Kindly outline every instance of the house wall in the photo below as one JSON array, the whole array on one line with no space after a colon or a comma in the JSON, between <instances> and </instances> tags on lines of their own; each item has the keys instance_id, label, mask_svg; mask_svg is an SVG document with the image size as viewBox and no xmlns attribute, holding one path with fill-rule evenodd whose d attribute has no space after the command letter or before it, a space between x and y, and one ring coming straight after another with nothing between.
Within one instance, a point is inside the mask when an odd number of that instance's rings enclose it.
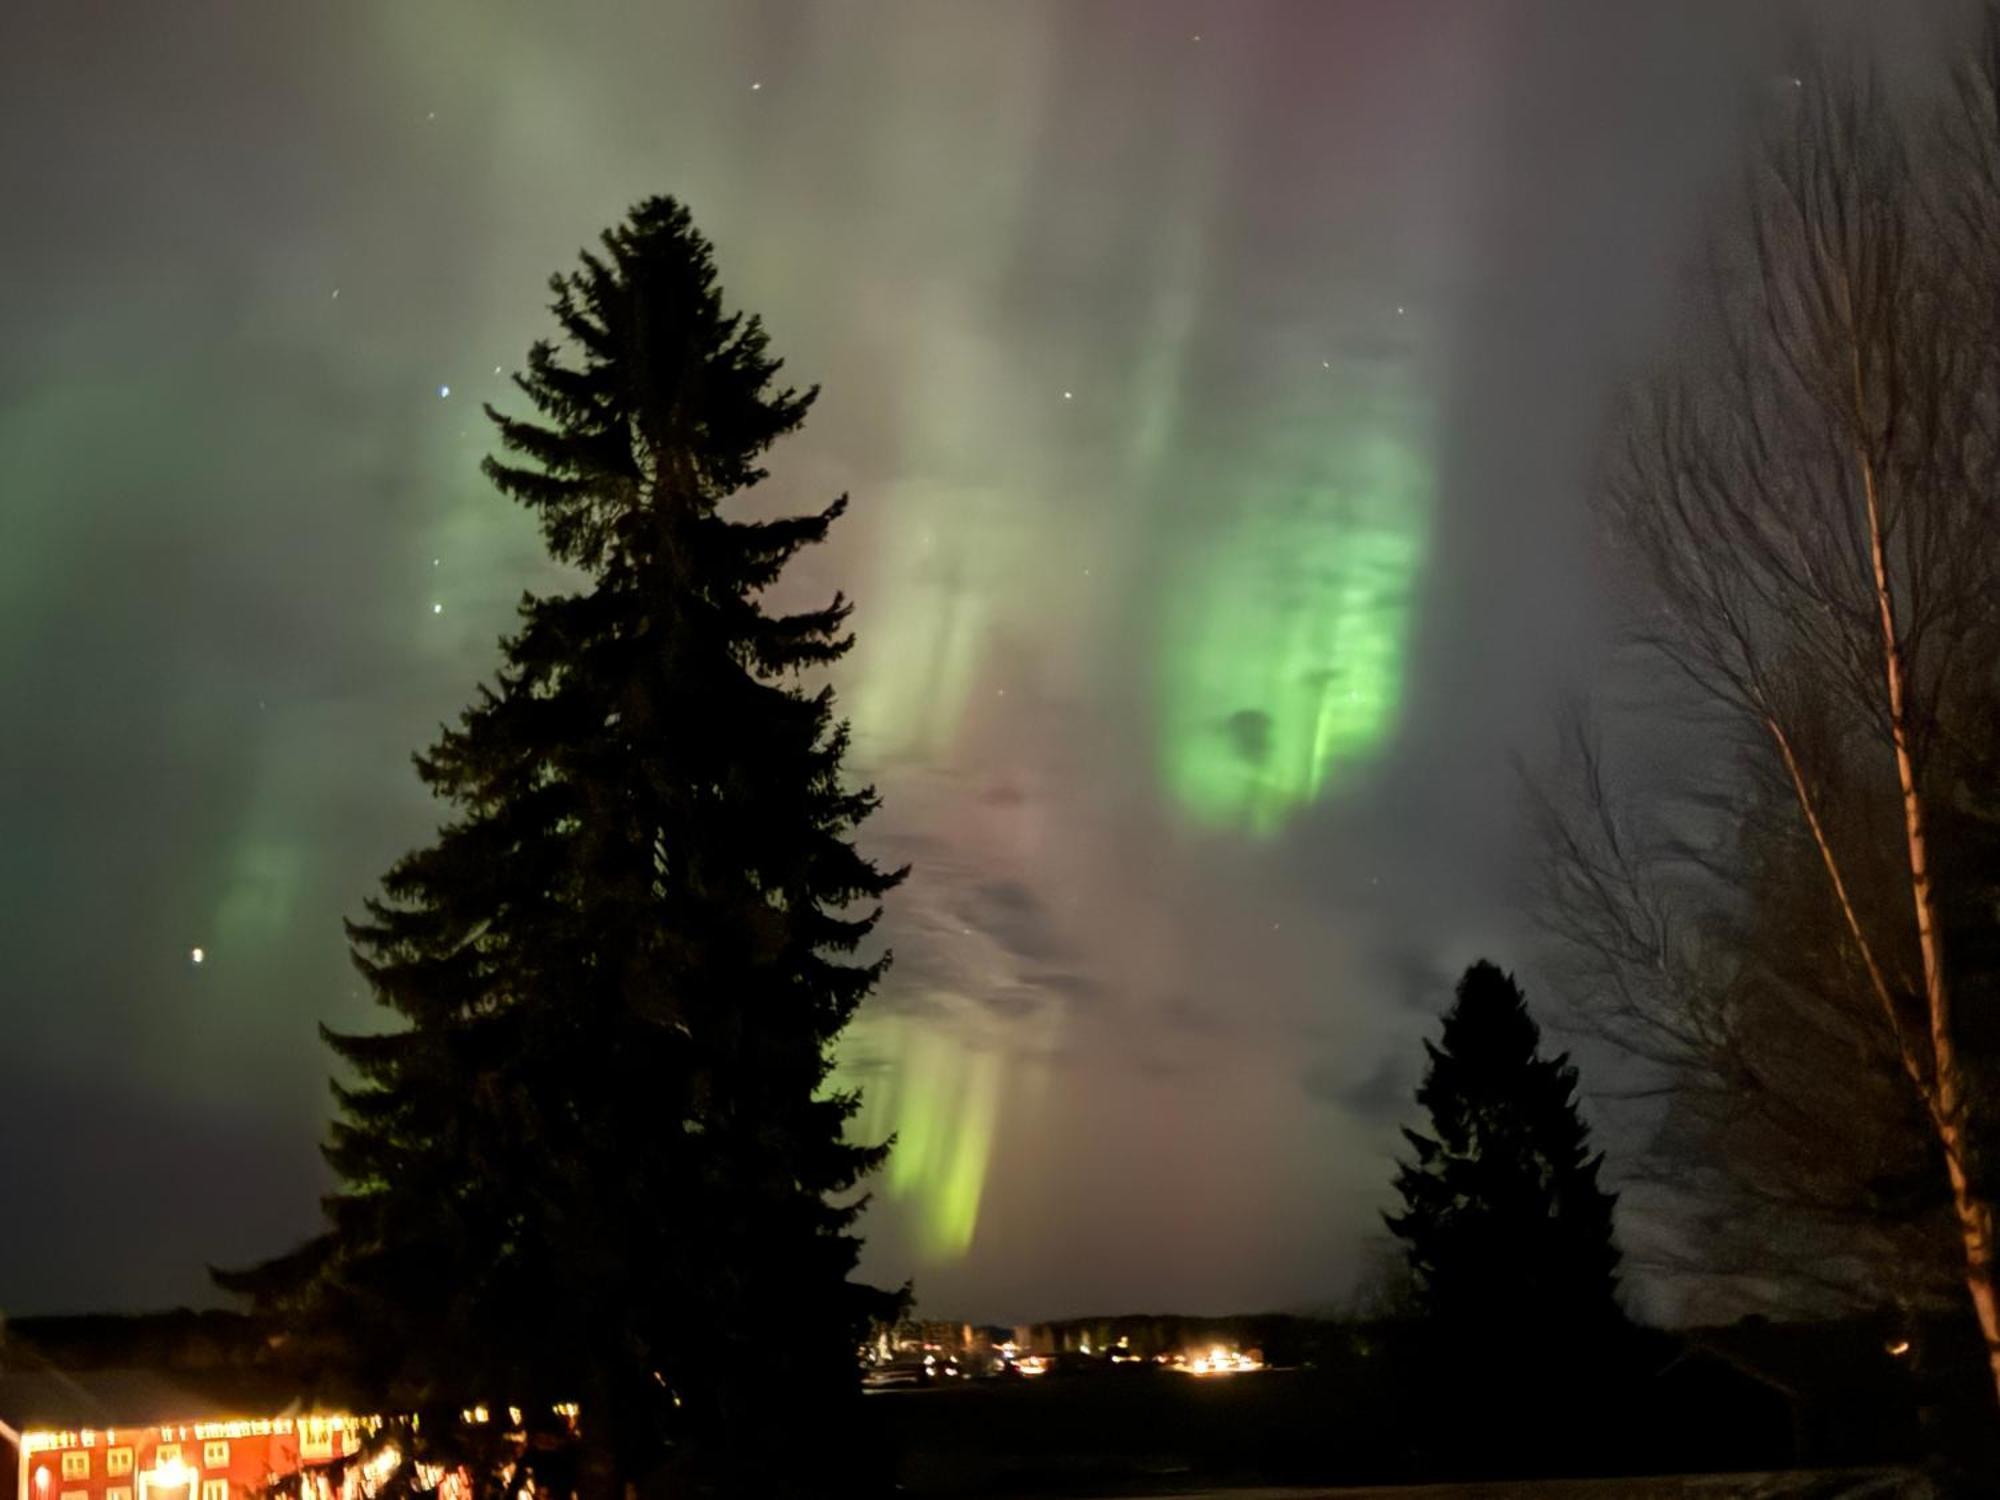
<instances>
[{"instance_id":1,"label":"house wall","mask_svg":"<svg viewBox=\"0 0 2000 1500\"><path fill-rule=\"evenodd\" d=\"M204 1420L155 1426L64 1432L30 1431L23 1434L27 1494L13 1500L255 1500L271 1482L353 1453L360 1443L357 1428L341 1419L273 1419ZM11 1465L5 1483L12 1491L18 1470Z\"/></svg>"}]
</instances>

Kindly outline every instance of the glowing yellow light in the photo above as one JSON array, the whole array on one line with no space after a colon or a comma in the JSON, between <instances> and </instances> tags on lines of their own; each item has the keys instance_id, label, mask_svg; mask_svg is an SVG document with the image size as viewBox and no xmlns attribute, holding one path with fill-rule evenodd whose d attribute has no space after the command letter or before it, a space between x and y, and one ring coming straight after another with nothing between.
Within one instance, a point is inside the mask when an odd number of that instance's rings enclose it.
<instances>
[{"instance_id":1,"label":"glowing yellow light","mask_svg":"<svg viewBox=\"0 0 2000 1500\"><path fill-rule=\"evenodd\" d=\"M1212 1345L1206 1352L1185 1358L1175 1357L1173 1363L1192 1375L1203 1376L1255 1371L1264 1368L1257 1351L1247 1353Z\"/></svg>"},{"instance_id":2,"label":"glowing yellow light","mask_svg":"<svg viewBox=\"0 0 2000 1500\"><path fill-rule=\"evenodd\" d=\"M171 1489L192 1488L197 1473L178 1458L173 1458L156 1465L148 1475L150 1486L155 1489Z\"/></svg>"}]
</instances>

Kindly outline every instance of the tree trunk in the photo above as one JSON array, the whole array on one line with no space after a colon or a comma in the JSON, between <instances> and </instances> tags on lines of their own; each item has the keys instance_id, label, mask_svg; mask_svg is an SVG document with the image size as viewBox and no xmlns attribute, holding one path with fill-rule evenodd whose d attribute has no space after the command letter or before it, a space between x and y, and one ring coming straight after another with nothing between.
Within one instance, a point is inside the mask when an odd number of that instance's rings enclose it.
<instances>
[{"instance_id":1,"label":"tree trunk","mask_svg":"<svg viewBox=\"0 0 2000 1500\"><path fill-rule=\"evenodd\" d=\"M1995 1286L1994 1207L1972 1179L1972 1153L1963 1075L1944 964L1923 803L1910 744L1906 663L1897 623L1891 573L1873 459L1864 447L1858 452L1867 514L1874 589L1881 635L1890 730L1903 806L1905 837L1932 1053L1931 1110L1944 1152L1965 1255L1967 1288L1978 1320L1996 1397L2000 1401L2000 1287ZM1856 416L1863 412L1858 352L1855 367Z\"/></svg>"}]
</instances>

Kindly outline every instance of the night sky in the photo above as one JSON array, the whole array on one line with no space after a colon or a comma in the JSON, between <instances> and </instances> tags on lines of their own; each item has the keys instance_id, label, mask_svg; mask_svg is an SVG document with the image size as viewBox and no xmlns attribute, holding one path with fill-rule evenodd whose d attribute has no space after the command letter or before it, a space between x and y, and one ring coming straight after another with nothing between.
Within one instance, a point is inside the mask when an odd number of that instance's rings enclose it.
<instances>
[{"instance_id":1,"label":"night sky","mask_svg":"<svg viewBox=\"0 0 2000 1500\"><path fill-rule=\"evenodd\" d=\"M482 484L483 400L522 410L505 377L548 323L544 281L640 196L679 195L714 242L730 300L763 314L790 378L825 388L805 431L775 453L760 507L807 506L851 490L853 511L787 586L854 596L859 644L837 682L885 804L864 845L915 870L886 923L899 961L842 1053L874 1130L901 1134L866 1224L873 1279L915 1277L925 1310L994 1320L1140 1308L1215 1311L1322 1304L1346 1292L1387 1193L1394 1132L1455 970L1482 953L1534 976L1513 755L1542 753L1551 706L1603 662L1612 601L1592 577L1583 494L1612 384L1671 328L1672 289L1753 117L1789 88L1796 33L1760 6L1500 3L893 3L121 5L10 0L0 24L0 1308L16 1313L211 1300L203 1268L272 1254L315 1227L329 1061L314 1028L376 1025L339 929L389 863L436 823L408 760L490 672L522 589L563 586L524 516ZM1942 8L1871 41L1894 61L1935 47Z\"/></svg>"}]
</instances>

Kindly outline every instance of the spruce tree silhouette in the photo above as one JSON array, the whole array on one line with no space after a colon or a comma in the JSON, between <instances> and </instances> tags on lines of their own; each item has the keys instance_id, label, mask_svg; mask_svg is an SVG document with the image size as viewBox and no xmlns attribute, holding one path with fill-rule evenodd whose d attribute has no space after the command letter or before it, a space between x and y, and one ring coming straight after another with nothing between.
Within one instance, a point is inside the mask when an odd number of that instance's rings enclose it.
<instances>
[{"instance_id":1,"label":"spruce tree silhouette","mask_svg":"<svg viewBox=\"0 0 2000 1500\"><path fill-rule=\"evenodd\" d=\"M1566 1054L1542 1058L1539 1032L1514 981L1488 961L1473 964L1460 980L1438 1044L1425 1043L1430 1064L1416 1098L1430 1115L1430 1134L1403 1130L1416 1155L1395 1177L1404 1212L1383 1216L1404 1247L1427 1313L1460 1330L1503 1335L1534 1329L1545 1335L1596 1332L1619 1322L1615 1272L1620 1257L1612 1238L1614 1196L1597 1184L1602 1157L1591 1153L1588 1128L1575 1109L1577 1075Z\"/></svg>"},{"instance_id":2,"label":"spruce tree silhouette","mask_svg":"<svg viewBox=\"0 0 2000 1500\"><path fill-rule=\"evenodd\" d=\"M882 872L851 843L877 798L841 778L848 737L829 690L801 683L849 649L844 599L793 614L769 613L761 598L796 552L821 540L846 503L778 520L732 520L729 501L764 477L761 453L800 424L816 392L779 388L760 324L724 309L709 246L674 200L645 201L552 289L562 344L536 343L516 383L542 421L488 413L515 462L486 461L490 479L535 514L551 554L580 576L574 592L525 597L497 679L416 764L452 814L432 844L398 861L349 933L356 962L397 1029L326 1037L351 1072L325 1154L342 1184L326 1202L328 1230L293 1255L220 1280L282 1314L329 1396L398 1416L399 1488L417 1485L415 1457L469 1465L483 1490L623 1495L629 1483L684 1494L837 1494L865 1465L846 1425L859 1403L855 1347L884 1299L847 1281L858 1257L853 1190L886 1150L844 1138L857 1096L827 1089L831 1045L888 961L853 959L901 872ZM461 1418L515 1409L533 1439L522 1455Z\"/></svg>"},{"instance_id":3,"label":"spruce tree silhouette","mask_svg":"<svg viewBox=\"0 0 2000 1500\"><path fill-rule=\"evenodd\" d=\"M1542 1057L1539 1032L1513 979L1483 960L1462 976L1416 1097L1429 1115L1430 1131L1404 1130L1416 1158L1400 1166L1395 1183L1405 1208L1383 1218L1402 1242L1426 1319L1411 1335L1420 1394L1411 1404L1426 1414L1408 1432L1421 1464L1440 1474L1591 1472L1618 1458L1623 1430L1638 1404L1627 1331L1616 1297L1617 1250L1612 1239L1614 1196L1598 1186L1600 1163L1574 1101L1577 1076L1566 1055Z\"/></svg>"}]
</instances>

